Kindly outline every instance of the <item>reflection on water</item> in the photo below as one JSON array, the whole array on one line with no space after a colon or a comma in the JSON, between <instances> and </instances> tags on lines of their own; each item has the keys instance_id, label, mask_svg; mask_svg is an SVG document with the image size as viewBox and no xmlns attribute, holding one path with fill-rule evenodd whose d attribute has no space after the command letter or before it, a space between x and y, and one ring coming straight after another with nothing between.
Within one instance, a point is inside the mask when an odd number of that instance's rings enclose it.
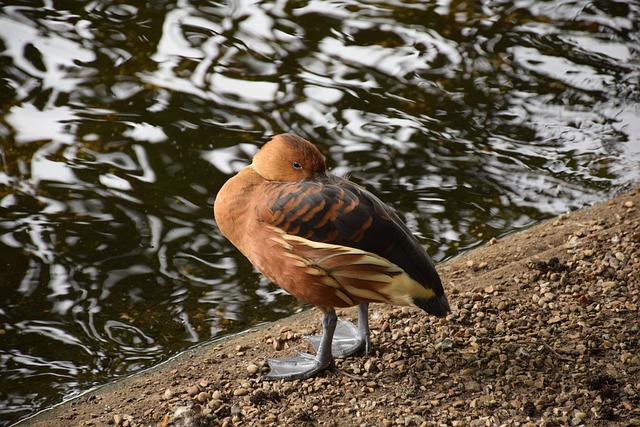
<instances>
[{"instance_id":1,"label":"reflection on water","mask_svg":"<svg viewBox=\"0 0 640 427\"><path fill-rule=\"evenodd\" d=\"M301 308L297 302L262 280L217 231L210 211L216 192L228 177L247 163L262 142L275 133L292 130L319 144L335 174L347 173L394 206L439 262L491 238L608 197L640 176L639 2L554 1L462 2L267 1L258 3L242 0L222 4L184 0L180 2L55 2L56 9L8 1L0 11L0 285L0 425L6 425L107 380L148 367L198 342L281 317Z\"/></svg>"}]
</instances>

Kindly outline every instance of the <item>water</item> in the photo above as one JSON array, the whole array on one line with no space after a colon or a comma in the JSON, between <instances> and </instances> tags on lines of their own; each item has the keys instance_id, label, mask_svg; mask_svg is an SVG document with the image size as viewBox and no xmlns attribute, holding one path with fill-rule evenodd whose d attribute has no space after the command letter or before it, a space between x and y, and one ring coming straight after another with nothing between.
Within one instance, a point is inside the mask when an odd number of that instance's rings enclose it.
<instances>
[{"instance_id":1,"label":"water","mask_svg":"<svg viewBox=\"0 0 640 427\"><path fill-rule=\"evenodd\" d=\"M216 191L273 134L292 130L317 143L335 174L349 174L393 206L440 261L501 235L609 197L640 178L639 2L603 1L374 2L368 1L253 2L242 0L227 2L182 1L176 2L2 2L0 16L0 425L7 425L97 385L153 365L193 345L287 315L305 307L261 279L218 232L211 214Z\"/></svg>"}]
</instances>

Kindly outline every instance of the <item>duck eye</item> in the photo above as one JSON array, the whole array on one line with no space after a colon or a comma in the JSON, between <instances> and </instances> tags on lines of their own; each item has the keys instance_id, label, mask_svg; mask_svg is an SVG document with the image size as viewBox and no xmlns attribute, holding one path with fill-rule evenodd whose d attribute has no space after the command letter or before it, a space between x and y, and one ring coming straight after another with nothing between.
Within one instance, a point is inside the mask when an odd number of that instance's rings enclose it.
<instances>
[{"instance_id":1,"label":"duck eye","mask_svg":"<svg viewBox=\"0 0 640 427\"><path fill-rule=\"evenodd\" d=\"M296 169L302 169L302 165L298 162L294 161L293 163L292 161L292 166Z\"/></svg>"}]
</instances>

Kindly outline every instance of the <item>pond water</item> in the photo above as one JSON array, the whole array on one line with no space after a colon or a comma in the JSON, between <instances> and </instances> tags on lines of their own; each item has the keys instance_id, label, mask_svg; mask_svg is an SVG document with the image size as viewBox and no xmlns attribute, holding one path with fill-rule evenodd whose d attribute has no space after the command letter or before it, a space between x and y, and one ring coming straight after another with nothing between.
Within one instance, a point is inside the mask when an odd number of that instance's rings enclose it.
<instances>
[{"instance_id":1,"label":"pond water","mask_svg":"<svg viewBox=\"0 0 640 427\"><path fill-rule=\"evenodd\" d=\"M258 276L247 261L220 235L212 217L213 199L224 181L241 168L270 136L288 130L317 143L334 173L347 174L393 206L439 262L496 237L607 198L633 184L640 177L640 5L638 1L508 1L465 2L442 0L419 2L347 0L316 1L50 1L4 1L0 11L0 423L5 426L95 386L151 366L194 345L306 308Z\"/></svg>"}]
</instances>

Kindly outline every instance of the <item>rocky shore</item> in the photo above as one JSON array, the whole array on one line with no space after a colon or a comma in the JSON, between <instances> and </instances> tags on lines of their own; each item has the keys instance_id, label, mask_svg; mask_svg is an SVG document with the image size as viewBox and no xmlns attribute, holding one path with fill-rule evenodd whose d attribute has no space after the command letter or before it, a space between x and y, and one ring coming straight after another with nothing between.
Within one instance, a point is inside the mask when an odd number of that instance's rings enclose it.
<instances>
[{"instance_id":1,"label":"rocky shore","mask_svg":"<svg viewBox=\"0 0 640 427\"><path fill-rule=\"evenodd\" d=\"M438 266L454 312L445 319L430 318L417 309L372 305L373 352L367 356L338 359L334 369L315 379L289 382L264 382L262 375L267 369L259 356L284 357L298 350L310 351L302 336L320 332L320 312L313 310L191 351L163 365L109 385L52 409L22 424L34 426L251 426L255 425L398 426L640 426L640 186L609 201L544 222L524 231L502 238ZM357 313L351 308L338 314L355 321Z\"/></svg>"}]
</instances>

